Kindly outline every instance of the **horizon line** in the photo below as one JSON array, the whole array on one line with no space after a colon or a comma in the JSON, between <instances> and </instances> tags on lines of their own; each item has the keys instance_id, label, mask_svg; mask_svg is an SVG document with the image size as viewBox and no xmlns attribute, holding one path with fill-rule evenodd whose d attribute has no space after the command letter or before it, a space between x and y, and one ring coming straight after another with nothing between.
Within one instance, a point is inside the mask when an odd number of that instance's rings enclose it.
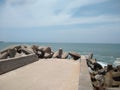
<instances>
[{"instance_id":1,"label":"horizon line","mask_svg":"<svg viewBox=\"0 0 120 90\"><path fill-rule=\"evenodd\" d=\"M44 42L32 41L0 41L0 42L5 43L67 43L65 44L69 43L67 44L71 43L75 44L73 43L78 44L120 44L120 43L114 42L107 42L109 43L101 42Z\"/></svg>"}]
</instances>

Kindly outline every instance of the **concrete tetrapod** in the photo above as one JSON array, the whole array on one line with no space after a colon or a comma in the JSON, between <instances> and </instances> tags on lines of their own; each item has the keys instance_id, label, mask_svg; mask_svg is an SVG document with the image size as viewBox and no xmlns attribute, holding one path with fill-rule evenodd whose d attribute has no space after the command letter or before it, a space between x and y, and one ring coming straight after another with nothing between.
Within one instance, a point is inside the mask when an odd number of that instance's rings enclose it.
<instances>
[{"instance_id":1,"label":"concrete tetrapod","mask_svg":"<svg viewBox=\"0 0 120 90\"><path fill-rule=\"evenodd\" d=\"M75 52L69 52L69 55L75 60L79 60L77 59L81 58L81 55Z\"/></svg>"}]
</instances>

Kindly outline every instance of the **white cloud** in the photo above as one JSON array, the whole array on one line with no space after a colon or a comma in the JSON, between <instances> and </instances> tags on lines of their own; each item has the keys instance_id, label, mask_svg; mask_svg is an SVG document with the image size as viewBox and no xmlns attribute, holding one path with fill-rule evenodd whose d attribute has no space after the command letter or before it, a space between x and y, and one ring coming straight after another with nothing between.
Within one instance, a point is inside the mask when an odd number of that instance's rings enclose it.
<instances>
[{"instance_id":1,"label":"white cloud","mask_svg":"<svg viewBox=\"0 0 120 90\"><path fill-rule=\"evenodd\" d=\"M0 27L33 27L40 26L57 25L75 24L91 23L106 22L113 22L120 21L120 18L115 16L106 16L102 15L89 17L82 17L76 18L71 16L73 12L72 13L72 9L79 8L87 5L99 3L107 1L108 0L65 0L67 1L63 0L6 0L6 3L4 5L0 6Z\"/></svg>"},{"instance_id":2,"label":"white cloud","mask_svg":"<svg viewBox=\"0 0 120 90\"><path fill-rule=\"evenodd\" d=\"M103 23L114 22L112 23L116 22L120 22L120 17L118 16L104 15L99 15L101 16L87 17L74 18L68 19L69 20L65 23L68 24L84 24L97 23Z\"/></svg>"},{"instance_id":3,"label":"white cloud","mask_svg":"<svg viewBox=\"0 0 120 90\"><path fill-rule=\"evenodd\" d=\"M6 0L5 3L5 4L10 5L21 5L28 4L32 4L38 0Z\"/></svg>"}]
</instances>

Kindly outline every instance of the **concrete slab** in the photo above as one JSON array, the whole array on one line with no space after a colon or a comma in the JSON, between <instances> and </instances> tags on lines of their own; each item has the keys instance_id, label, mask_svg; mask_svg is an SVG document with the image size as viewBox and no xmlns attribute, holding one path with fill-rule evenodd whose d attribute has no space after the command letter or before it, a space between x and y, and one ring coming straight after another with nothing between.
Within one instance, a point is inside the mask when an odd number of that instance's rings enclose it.
<instances>
[{"instance_id":1,"label":"concrete slab","mask_svg":"<svg viewBox=\"0 0 120 90\"><path fill-rule=\"evenodd\" d=\"M0 90L78 90L79 79L80 69L80 65L79 61L68 60L62 59L44 59L45 60L40 60L31 64L28 65L15 70L9 72L5 74L0 75ZM83 88L82 90L84 90Z\"/></svg>"}]
</instances>

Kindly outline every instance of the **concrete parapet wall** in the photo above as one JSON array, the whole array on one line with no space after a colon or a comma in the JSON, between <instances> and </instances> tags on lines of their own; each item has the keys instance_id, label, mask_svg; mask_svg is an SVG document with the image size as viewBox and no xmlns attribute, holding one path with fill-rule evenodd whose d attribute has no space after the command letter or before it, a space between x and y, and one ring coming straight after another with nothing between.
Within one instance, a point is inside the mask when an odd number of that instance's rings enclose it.
<instances>
[{"instance_id":1,"label":"concrete parapet wall","mask_svg":"<svg viewBox=\"0 0 120 90\"><path fill-rule=\"evenodd\" d=\"M93 87L91 83L90 75L88 70L88 66L87 65L85 56L83 56L81 57L80 66L80 71L79 84L78 90L93 90Z\"/></svg>"},{"instance_id":2,"label":"concrete parapet wall","mask_svg":"<svg viewBox=\"0 0 120 90\"><path fill-rule=\"evenodd\" d=\"M34 54L30 54L26 56L17 57L13 58L5 59L0 60L0 74L2 74L10 71L16 69L20 67L28 64L34 62L38 60L38 57Z\"/></svg>"}]
</instances>

